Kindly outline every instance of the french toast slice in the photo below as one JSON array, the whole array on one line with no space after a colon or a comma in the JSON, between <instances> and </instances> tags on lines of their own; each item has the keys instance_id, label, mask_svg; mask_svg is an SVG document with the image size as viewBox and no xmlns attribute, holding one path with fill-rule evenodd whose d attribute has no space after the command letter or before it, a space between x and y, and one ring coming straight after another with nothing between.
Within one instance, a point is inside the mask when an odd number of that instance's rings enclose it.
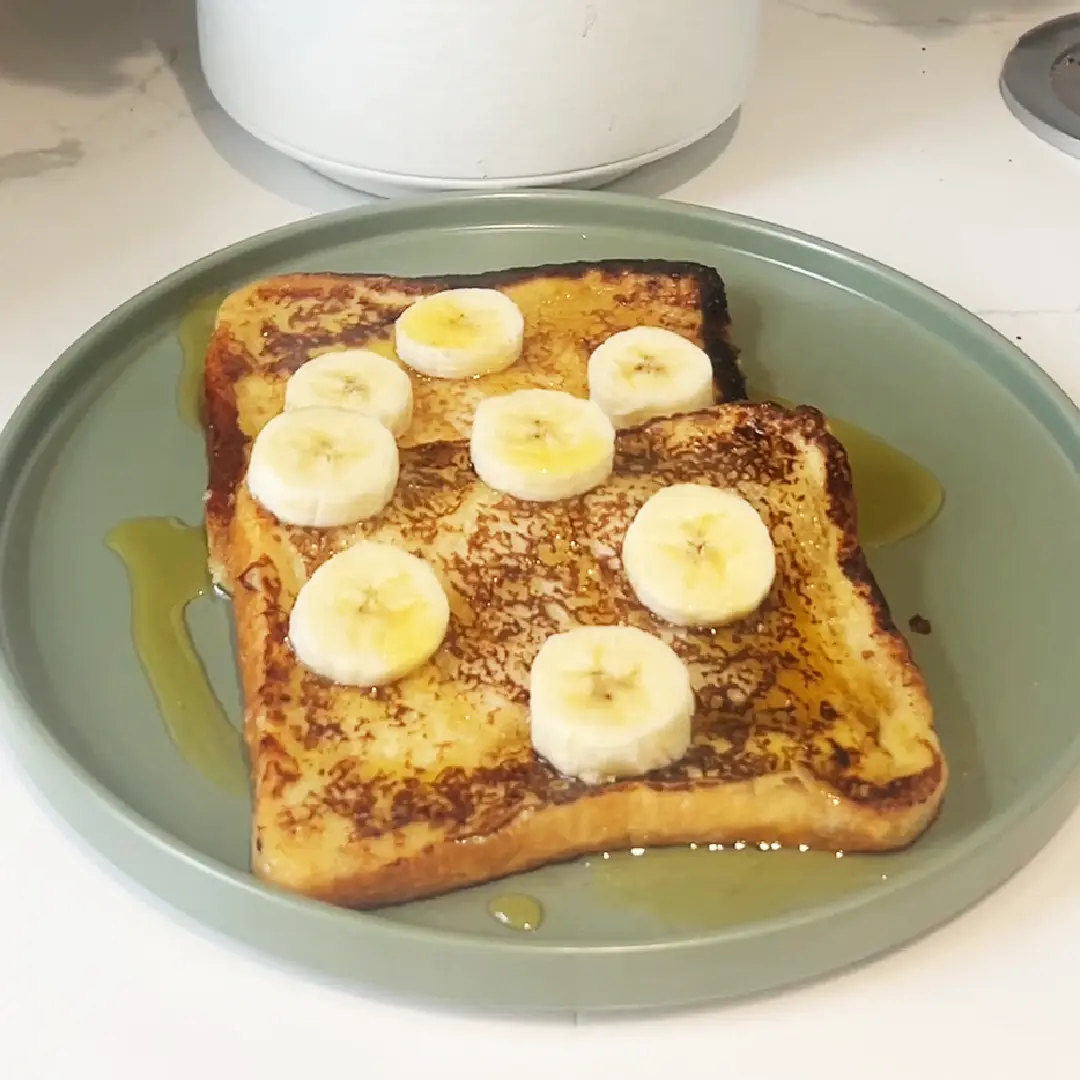
<instances>
[{"instance_id":1,"label":"french toast slice","mask_svg":"<svg viewBox=\"0 0 1080 1080\"><path fill-rule=\"evenodd\" d=\"M260 324L258 295L277 298L270 321L288 323L290 304L305 312L303 288L341 294L339 318L367 300L372 278L280 278L225 302L207 359L207 410L211 465L207 509L215 577L232 592L254 789L253 869L271 884L330 902L365 908L427 896L598 850L695 842L764 842L853 851L887 851L911 843L934 819L948 779L927 690L860 550L847 456L816 410L734 402L620 432L612 479L583 497L552 504L524 503L498 494L477 479L461 432L474 404L457 383L440 386L440 413L419 409L394 499L383 515L357 526L320 530L285 527L251 498L242 480L248 445L279 395L274 379L311 353L311 343L274 341L258 353L251 335ZM546 637L573 626L627 623L658 635L688 663L697 699L691 750L678 763L639 778L593 786L561 776L530 749L527 671ZM422 556L437 570L452 604L447 640L428 664L396 684L371 691L333 685L299 665L286 642L289 613L301 584L330 556L361 537L389 542ZM737 490L759 510L777 547L777 580L766 602L753 616L716 632L668 627L637 602L618 564L621 539L637 508L663 485L700 481ZM538 351L518 362L552 380L567 366L563 387L583 388L573 364ZM613 307L616 329L652 320L653 314ZM317 348L339 340L323 329Z\"/></svg>"},{"instance_id":2,"label":"french toast slice","mask_svg":"<svg viewBox=\"0 0 1080 1080\"><path fill-rule=\"evenodd\" d=\"M746 386L730 336L731 323L724 283L716 269L697 264L659 260L609 260L491 271L486 273L409 279L360 274L291 274L255 282L229 295L221 305L206 362L205 389L210 468L208 526L212 569L219 584L227 588L222 523L228 519L235 486L243 474L246 446L266 421L282 410L287 378L308 359L336 348L362 347L393 356L393 321L417 298L453 287L499 288L512 298L525 315L526 331L522 358L508 370L476 379L449 381L426 378L413 372L414 420L399 445L468 438L474 406L485 397L527 387L559 388L585 396L587 363L591 351L613 333L645 323L676 331L704 349L712 361L718 401L745 399Z\"/></svg>"}]
</instances>

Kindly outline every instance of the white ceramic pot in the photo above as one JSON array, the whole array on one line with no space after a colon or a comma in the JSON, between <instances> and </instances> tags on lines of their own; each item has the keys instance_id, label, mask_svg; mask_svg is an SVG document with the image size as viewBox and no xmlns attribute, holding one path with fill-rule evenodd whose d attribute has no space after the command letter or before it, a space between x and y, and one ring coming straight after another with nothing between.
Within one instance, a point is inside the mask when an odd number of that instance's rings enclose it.
<instances>
[{"instance_id":1,"label":"white ceramic pot","mask_svg":"<svg viewBox=\"0 0 1080 1080\"><path fill-rule=\"evenodd\" d=\"M197 0L202 65L212 93L231 116L257 138L331 176L365 190L469 189L602 182L690 145L723 124L740 106L756 61L762 4L759 0Z\"/></svg>"}]
</instances>

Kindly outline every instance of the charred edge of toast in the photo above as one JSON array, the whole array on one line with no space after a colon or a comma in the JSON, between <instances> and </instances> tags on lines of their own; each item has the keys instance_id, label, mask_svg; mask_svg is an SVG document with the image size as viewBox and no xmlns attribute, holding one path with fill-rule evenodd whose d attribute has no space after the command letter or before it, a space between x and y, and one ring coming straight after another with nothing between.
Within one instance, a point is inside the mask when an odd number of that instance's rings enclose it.
<instances>
[{"instance_id":1,"label":"charred edge of toast","mask_svg":"<svg viewBox=\"0 0 1080 1080\"><path fill-rule=\"evenodd\" d=\"M212 564L225 541L225 533L231 519L236 492L244 473L244 438L240 425L235 385L247 367L231 338L215 331L207 353L203 386L203 415L207 462L207 484L204 500L204 509ZM223 568L212 565L211 570L217 584L226 585L220 574Z\"/></svg>"}]
</instances>

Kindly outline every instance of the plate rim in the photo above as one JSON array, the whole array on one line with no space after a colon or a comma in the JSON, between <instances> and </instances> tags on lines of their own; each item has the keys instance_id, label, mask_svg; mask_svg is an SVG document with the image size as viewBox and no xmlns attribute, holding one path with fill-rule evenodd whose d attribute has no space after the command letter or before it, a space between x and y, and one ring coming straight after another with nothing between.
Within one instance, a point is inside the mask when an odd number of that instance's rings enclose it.
<instances>
[{"instance_id":1,"label":"plate rim","mask_svg":"<svg viewBox=\"0 0 1080 1080\"><path fill-rule=\"evenodd\" d=\"M212 290L213 277L234 279L243 260L272 261L275 248L303 238L306 251L317 251L320 239L367 221L377 223L368 235L349 237L359 241L426 228L424 218L443 228L458 228L454 218L470 206L493 228L512 228L540 218L567 226L566 213L601 219L606 212L637 219L637 227L701 221L733 230L733 239L752 235L804 253L824 255L831 266L843 265L945 318L953 331L998 355L1029 392L1023 396L993 373L1013 398L1032 412L1031 396L1053 412L1053 427L1044 414L1037 417L1059 450L1080 466L1080 411L1053 379L1021 350L977 316L926 285L865 255L782 225L720 210L622 193L516 190L496 192L460 192L349 208L292 222L220 248L182 267L121 303L75 340L34 382L0 431L0 491L15 492L33 464L32 457L17 463L13 453L31 437L37 425L51 426L46 407L81 369L84 357L125 326L130 316L160 306L171 311L185 300ZM905 893L919 893L924 885L971 861L1076 784L1080 739L1018 800L956 842L934 852L896 883L876 891L820 902L755 923L739 924L681 938L595 944L514 938L499 939L457 930L440 930L333 907L279 890L190 846L138 812L88 771L49 731L19 687L19 674L6 649L7 628L0 626L0 732L6 733L21 775L55 811L57 801L48 796L38 774L59 763L66 784L75 786L77 798L93 800L119 830L225 888L238 888L245 902L268 903L291 917L318 917L349 931L422 948L440 947L527 962L541 954L574 962L607 956L631 958L662 952L676 957L795 931ZM57 815L122 874L173 907L174 901L146 884L99 848L92 835L60 811ZM950 910L945 921L992 891L1036 853L1037 848L989 888ZM15 521L6 500L0 509L0 555ZM917 934L901 933L895 945L922 936L933 927L925 925ZM1070 433L1076 445L1072 454L1062 443L1062 433ZM526 1008L568 1008L553 1003ZM800 265L795 272L813 273Z\"/></svg>"}]
</instances>

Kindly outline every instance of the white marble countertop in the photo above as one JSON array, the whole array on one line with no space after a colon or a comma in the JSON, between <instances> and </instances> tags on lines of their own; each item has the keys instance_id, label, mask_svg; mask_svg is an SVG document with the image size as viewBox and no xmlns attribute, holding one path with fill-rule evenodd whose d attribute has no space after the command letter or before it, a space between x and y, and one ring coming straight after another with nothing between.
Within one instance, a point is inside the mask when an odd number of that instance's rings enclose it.
<instances>
[{"instance_id":1,"label":"white marble countertop","mask_svg":"<svg viewBox=\"0 0 1080 1080\"><path fill-rule=\"evenodd\" d=\"M857 1070L881 1080L953 1076L1075 1078L1075 976L1080 967L1080 814L1010 883L953 924L889 958L815 986L732 1007L650 1018L508 1021L420 1012L315 986L194 935L126 891L60 832L30 797L10 759L0 750L0 803L6 871L0 890L0 1076L14 1080L52 1080L93 1069L115 1080L250 1076L265 1080L349 1069L366 1076L427 1076L458 1064L474 1078L576 1076L594 1070L644 1077L697 1066L727 1077L817 1079ZM772 0L761 64L734 141L720 157L707 145L624 180L618 187L726 208L780 222L862 251L921 279L978 313L1015 341L1080 401L1080 163L1040 143L1006 112L995 85L1005 53L1022 29L1078 4L1014 0ZM362 200L263 149L221 116L198 79L189 0L4 0L0 6L0 420L61 350L112 307L182 264L264 228Z\"/></svg>"}]
</instances>

